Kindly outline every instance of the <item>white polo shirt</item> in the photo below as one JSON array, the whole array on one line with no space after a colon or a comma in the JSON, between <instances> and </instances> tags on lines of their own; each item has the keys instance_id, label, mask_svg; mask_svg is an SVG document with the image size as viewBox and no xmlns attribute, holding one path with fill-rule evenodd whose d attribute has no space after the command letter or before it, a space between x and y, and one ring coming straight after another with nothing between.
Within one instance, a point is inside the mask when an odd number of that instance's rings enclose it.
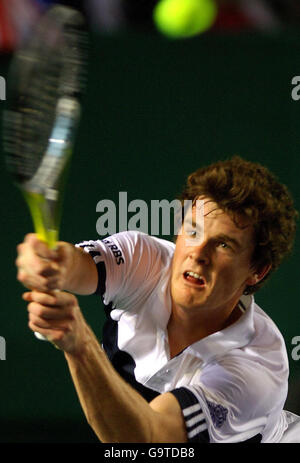
<instances>
[{"instance_id":1,"label":"white polo shirt","mask_svg":"<svg viewBox=\"0 0 300 463\"><path fill-rule=\"evenodd\" d=\"M161 393L172 392L180 403L186 423L189 442L280 442L287 425L286 415L283 410L288 388L288 359L283 337L274 323L257 305L252 296L242 296L239 307L244 313L234 324L193 344L171 359L168 344L167 326L171 311L170 279L172 259L175 247L174 243L134 231L119 233L101 241L86 241L78 245L91 254L99 270L99 284L97 292L102 296L108 317L103 336L103 345L110 359L121 375L149 400Z\"/></svg>"}]
</instances>

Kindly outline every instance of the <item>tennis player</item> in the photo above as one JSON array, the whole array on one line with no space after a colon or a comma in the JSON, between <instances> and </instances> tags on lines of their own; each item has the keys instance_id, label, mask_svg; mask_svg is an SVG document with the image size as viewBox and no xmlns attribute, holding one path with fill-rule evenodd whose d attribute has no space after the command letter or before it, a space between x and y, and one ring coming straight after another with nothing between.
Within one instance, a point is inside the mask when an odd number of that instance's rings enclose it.
<instances>
[{"instance_id":1,"label":"tennis player","mask_svg":"<svg viewBox=\"0 0 300 463\"><path fill-rule=\"evenodd\" d=\"M75 246L62 241L54 252L30 233L18 247L18 279L30 290L22 297L28 302L29 328L44 335L63 351L84 412L89 423L102 442L206 442L221 443L258 442L300 442L300 421L296 415L283 409L287 395L289 367L284 339L274 322L255 302L253 295L279 266L282 260L292 249L297 214L288 190L263 166L236 157L200 169L189 176L181 200L202 200L204 205L202 240L198 240L195 207L192 224L185 224L174 243L135 231L121 232L101 241L86 241ZM76 297L70 293L100 295L105 305L107 318L101 346L83 317Z\"/></svg>"}]
</instances>

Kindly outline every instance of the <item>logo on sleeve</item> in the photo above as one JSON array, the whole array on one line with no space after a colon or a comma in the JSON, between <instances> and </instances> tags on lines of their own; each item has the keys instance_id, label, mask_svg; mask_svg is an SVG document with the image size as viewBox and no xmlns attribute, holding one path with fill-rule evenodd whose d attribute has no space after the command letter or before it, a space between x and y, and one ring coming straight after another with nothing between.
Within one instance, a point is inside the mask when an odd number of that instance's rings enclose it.
<instances>
[{"instance_id":1,"label":"logo on sleeve","mask_svg":"<svg viewBox=\"0 0 300 463\"><path fill-rule=\"evenodd\" d=\"M124 263L124 259L121 251L117 245L113 243L114 242L108 239L105 239L101 241L106 244L109 247L113 254L115 258L117 265L123 264Z\"/></svg>"},{"instance_id":2,"label":"logo on sleeve","mask_svg":"<svg viewBox=\"0 0 300 463\"><path fill-rule=\"evenodd\" d=\"M213 423L216 428L220 428L226 420L228 412L226 408L219 404L215 404L206 400L209 410Z\"/></svg>"}]
</instances>

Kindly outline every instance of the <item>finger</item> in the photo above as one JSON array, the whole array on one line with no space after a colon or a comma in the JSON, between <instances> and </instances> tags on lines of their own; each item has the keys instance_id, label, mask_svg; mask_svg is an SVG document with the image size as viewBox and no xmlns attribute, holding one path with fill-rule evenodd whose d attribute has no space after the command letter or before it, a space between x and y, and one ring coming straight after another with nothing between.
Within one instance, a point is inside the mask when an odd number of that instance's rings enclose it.
<instances>
[{"instance_id":1,"label":"finger","mask_svg":"<svg viewBox=\"0 0 300 463\"><path fill-rule=\"evenodd\" d=\"M50 249L48 245L44 242L40 240L36 234L27 234L25 238L24 243L28 244L31 249L40 257L42 257L48 259L54 259L57 257L57 253L54 249Z\"/></svg>"},{"instance_id":2,"label":"finger","mask_svg":"<svg viewBox=\"0 0 300 463\"><path fill-rule=\"evenodd\" d=\"M30 311L29 316L29 321L31 321L37 329L38 328L56 330L60 330L66 333L71 331L71 322L70 320L65 318L65 316L63 319L59 319L47 318L41 317Z\"/></svg>"},{"instance_id":3,"label":"finger","mask_svg":"<svg viewBox=\"0 0 300 463\"><path fill-rule=\"evenodd\" d=\"M37 288L42 291L47 289L47 281L45 278L37 276L27 275L29 274L21 269L20 268L17 274L17 280L29 289L36 287Z\"/></svg>"},{"instance_id":4,"label":"finger","mask_svg":"<svg viewBox=\"0 0 300 463\"><path fill-rule=\"evenodd\" d=\"M30 291L22 294L22 299L28 302L30 302L32 300L31 297L32 292Z\"/></svg>"},{"instance_id":5,"label":"finger","mask_svg":"<svg viewBox=\"0 0 300 463\"><path fill-rule=\"evenodd\" d=\"M29 249L23 252L17 257L15 261L15 265L20 269L26 269L29 274L37 274L43 276L47 276L45 277L56 275L59 273L59 266L57 262L46 259L37 255Z\"/></svg>"},{"instance_id":6,"label":"finger","mask_svg":"<svg viewBox=\"0 0 300 463\"><path fill-rule=\"evenodd\" d=\"M28 302L35 302L43 304L49 306L55 306L56 304L56 292L54 291L42 292L34 290L32 291L23 293L22 296L23 299Z\"/></svg>"},{"instance_id":7,"label":"finger","mask_svg":"<svg viewBox=\"0 0 300 463\"><path fill-rule=\"evenodd\" d=\"M30 275L26 272L21 269L18 270L17 277L18 281L23 284L26 288L30 289L35 288L41 291L47 291L52 290L59 289L59 278L58 276L47 278L36 275Z\"/></svg>"},{"instance_id":8,"label":"finger","mask_svg":"<svg viewBox=\"0 0 300 463\"><path fill-rule=\"evenodd\" d=\"M36 314L43 315L47 309L49 314L54 313L54 309L58 312L70 317L74 313L74 309L78 308L77 298L73 295L69 293L61 291L53 291L41 292L36 290L32 290L34 291L24 293L21 297L29 303L28 307L30 311L34 311Z\"/></svg>"},{"instance_id":9,"label":"finger","mask_svg":"<svg viewBox=\"0 0 300 463\"><path fill-rule=\"evenodd\" d=\"M30 302L27 307L28 313L38 317L41 319L50 320L63 320L70 321L75 319L75 315L71 306L67 306L63 309L51 306L47 306L40 304L36 302Z\"/></svg>"},{"instance_id":10,"label":"finger","mask_svg":"<svg viewBox=\"0 0 300 463\"><path fill-rule=\"evenodd\" d=\"M66 334L64 330L60 329L49 329L40 327L33 322L34 321L29 320L28 325L28 326L33 332L42 334L45 337L50 341L55 343L60 341L65 335Z\"/></svg>"},{"instance_id":11,"label":"finger","mask_svg":"<svg viewBox=\"0 0 300 463\"><path fill-rule=\"evenodd\" d=\"M77 298L73 294L63 291L50 291L44 292L33 290L31 296L32 301L40 303L46 305L54 306L61 309L67 307L67 306L74 307L78 305Z\"/></svg>"}]
</instances>

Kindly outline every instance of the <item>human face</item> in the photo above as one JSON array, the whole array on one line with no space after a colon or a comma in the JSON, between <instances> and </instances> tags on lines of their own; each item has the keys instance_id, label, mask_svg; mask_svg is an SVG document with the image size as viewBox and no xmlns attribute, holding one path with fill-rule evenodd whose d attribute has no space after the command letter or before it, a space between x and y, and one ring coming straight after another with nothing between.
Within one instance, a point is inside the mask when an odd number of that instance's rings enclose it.
<instances>
[{"instance_id":1,"label":"human face","mask_svg":"<svg viewBox=\"0 0 300 463\"><path fill-rule=\"evenodd\" d=\"M201 233L202 237L201 241L192 242L191 227L185 224L182 234L178 234L172 265L171 290L173 309L179 308L191 314L200 313L210 315L230 314L236 305L246 286L257 283L255 272L251 265L251 259L254 248L253 227L246 223L245 219L239 218L239 225L244 228L238 228L230 216L220 209L217 204L208 198L203 198L203 220ZM192 215L194 222L196 217L194 208ZM198 278L188 273L193 272L197 274ZM193 223L193 228L200 225Z\"/></svg>"}]
</instances>

